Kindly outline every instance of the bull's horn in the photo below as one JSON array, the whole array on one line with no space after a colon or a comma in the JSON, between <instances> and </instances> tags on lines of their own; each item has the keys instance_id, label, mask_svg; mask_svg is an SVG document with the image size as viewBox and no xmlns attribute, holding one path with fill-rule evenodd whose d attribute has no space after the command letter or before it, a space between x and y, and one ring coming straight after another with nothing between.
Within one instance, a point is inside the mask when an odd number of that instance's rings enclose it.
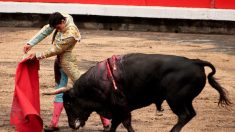
<instances>
[{"instance_id":1,"label":"bull's horn","mask_svg":"<svg viewBox=\"0 0 235 132\"><path fill-rule=\"evenodd\" d=\"M60 88L55 90L51 92L49 92L41 93L44 95L53 95L63 93L69 90L71 88L66 87L62 87Z\"/></svg>"}]
</instances>

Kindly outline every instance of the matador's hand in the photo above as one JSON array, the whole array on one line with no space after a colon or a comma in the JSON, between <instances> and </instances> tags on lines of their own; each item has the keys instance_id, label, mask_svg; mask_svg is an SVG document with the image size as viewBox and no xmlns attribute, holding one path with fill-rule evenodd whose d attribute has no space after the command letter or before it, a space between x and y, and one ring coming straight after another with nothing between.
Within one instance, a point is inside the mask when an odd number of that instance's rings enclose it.
<instances>
[{"instance_id":1,"label":"matador's hand","mask_svg":"<svg viewBox=\"0 0 235 132\"><path fill-rule=\"evenodd\" d=\"M31 45L27 43L28 44L25 44L23 48L23 52L26 53L30 50L31 50L32 46L33 45Z\"/></svg>"}]
</instances>

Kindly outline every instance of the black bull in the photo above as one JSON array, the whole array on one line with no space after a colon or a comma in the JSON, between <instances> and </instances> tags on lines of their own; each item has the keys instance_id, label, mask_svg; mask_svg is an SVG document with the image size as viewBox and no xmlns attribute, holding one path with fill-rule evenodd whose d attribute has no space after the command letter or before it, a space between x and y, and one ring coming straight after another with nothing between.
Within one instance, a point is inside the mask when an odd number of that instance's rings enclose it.
<instances>
[{"instance_id":1,"label":"black bull","mask_svg":"<svg viewBox=\"0 0 235 132\"><path fill-rule=\"evenodd\" d=\"M206 83L206 76L204 68L206 66L210 67L212 71L208 75L209 84L219 92L219 104L223 106L228 105L231 103L226 96L225 91L213 77L216 71L215 67L209 62L197 59L190 59L183 57L169 55L151 54L129 54L123 56L120 60L116 62L116 65L118 73L113 73L118 90L114 90L112 81L105 79L104 74L108 70L97 65L92 67L77 80L72 89L64 93L63 99L64 101L64 105L68 118L69 126L75 129L85 125L85 123L92 112L94 111L103 116L112 119L112 123L110 131L115 131L119 124L122 123L126 129L130 132L134 131L131 125L131 111L140 108L147 106L153 103L156 104L157 109L161 111L161 105L164 100L166 100L171 109L178 117L178 121L171 131L176 132L180 131L184 125L186 125L196 114L192 104L193 99L202 91Z\"/></svg>"}]
</instances>

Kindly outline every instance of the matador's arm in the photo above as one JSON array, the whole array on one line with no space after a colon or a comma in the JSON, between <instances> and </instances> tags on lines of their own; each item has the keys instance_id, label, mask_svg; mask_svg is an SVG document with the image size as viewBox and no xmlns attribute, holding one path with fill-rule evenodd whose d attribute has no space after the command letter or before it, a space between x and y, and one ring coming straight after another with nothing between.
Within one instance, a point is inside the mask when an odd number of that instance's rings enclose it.
<instances>
[{"instance_id":1,"label":"matador's arm","mask_svg":"<svg viewBox=\"0 0 235 132\"><path fill-rule=\"evenodd\" d=\"M53 56L58 55L62 53L67 50L70 45L71 47L71 44L74 44L78 41L73 37L69 37L62 41L53 45L53 47L52 47L48 50L43 52L37 53L36 54L36 58L39 59L47 58Z\"/></svg>"},{"instance_id":2,"label":"matador's arm","mask_svg":"<svg viewBox=\"0 0 235 132\"><path fill-rule=\"evenodd\" d=\"M49 24L48 24L44 26L32 39L27 42L29 44L32 46L35 46L37 44L52 33L54 29L55 28L50 27Z\"/></svg>"}]
</instances>

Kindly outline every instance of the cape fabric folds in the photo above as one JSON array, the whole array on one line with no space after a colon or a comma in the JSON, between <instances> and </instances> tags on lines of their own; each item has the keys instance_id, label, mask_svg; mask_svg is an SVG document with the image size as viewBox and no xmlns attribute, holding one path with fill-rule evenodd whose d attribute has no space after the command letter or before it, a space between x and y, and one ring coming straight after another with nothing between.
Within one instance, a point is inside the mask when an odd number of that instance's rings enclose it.
<instances>
[{"instance_id":1,"label":"cape fabric folds","mask_svg":"<svg viewBox=\"0 0 235 132\"><path fill-rule=\"evenodd\" d=\"M16 71L15 82L15 88L12 105L10 119L10 123L16 127L16 131L23 132L41 132L43 127L43 123L41 118L40 115L40 106L39 85L39 77L38 73L39 67L39 61L35 59L36 60L31 60L25 59L19 63Z\"/></svg>"}]
</instances>

